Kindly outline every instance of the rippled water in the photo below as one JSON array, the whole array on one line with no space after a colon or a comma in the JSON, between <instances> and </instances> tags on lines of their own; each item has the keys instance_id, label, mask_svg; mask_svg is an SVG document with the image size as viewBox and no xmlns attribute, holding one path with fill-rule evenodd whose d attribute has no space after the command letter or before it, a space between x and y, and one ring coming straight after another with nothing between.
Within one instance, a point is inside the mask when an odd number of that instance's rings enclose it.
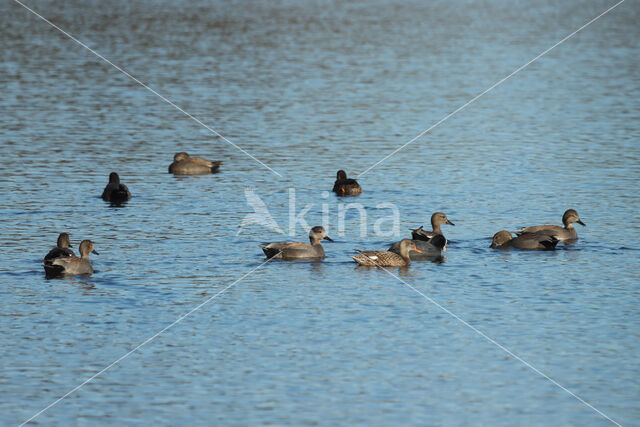
<instances>
[{"instance_id":1,"label":"rippled water","mask_svg":"<svg viewBox=\"0 0 640 427\"><path fill-rule=\"evenodd\" d=\"M640 418L639 249L640 100L638 3L629 0L361 178L364 193L355 200L367 209L367 234L362 237L356 210L348 212L343 235L337 229L339 199L322 193L331 189L338 167L356 175L612 5L609 1L459 2L316 1L157 2L29 1L28 5L282 174L282 180L12 1L0 5L0 115L0 164L3 182L0 339L0 424L18 425L219 291L237 284L35 419L43 424L346 424L607 425L607 420L384 271L356 268L348 256L355 247L377 249L408 235L406 228L426 224L432 211L445 211L457 226L444 228L451 241L444 264L418 263L393 273L619 423L634 424ZM243 216L253 211L244 198L247 186L263 199L282 228L288 230L289 188L295 188L297 213L310 202L309 225L322 223L323 202L329 210L331 242L324 263L269 263L235 283L264 261L258 243L286 238L252 224L237 232ZM579 244L544 253L491 252L488 240L495 231L540 223L557 223L569 206L578 210L587 227L579 227ZM69 231L75 248L83 238L91 238L101 255L92 257L97 272L90 277L45 280L40 261L61 231ZM225 162L220 174L177 178L165 173L174 152L183 150ZM112 208L99 198L110 171L118 171L134 197L124 208ZM399 206L401 236L383 237L372 234L374 222L390 213L380 202ZM307 232L297 226L300 241Z\"/></svg>"}]
</instances>

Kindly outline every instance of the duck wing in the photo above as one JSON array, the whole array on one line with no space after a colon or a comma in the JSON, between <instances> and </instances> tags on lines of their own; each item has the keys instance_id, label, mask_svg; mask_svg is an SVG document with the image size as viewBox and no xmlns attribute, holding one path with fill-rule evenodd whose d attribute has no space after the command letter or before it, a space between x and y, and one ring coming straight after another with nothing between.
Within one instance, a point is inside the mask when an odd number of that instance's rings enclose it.
<instances>
[{"instance_id":1,"label":"duck wing","mask_svg":"<svg viewBox=\"0 0 640 427\"><path fill-rule=\"evenodd\" d=\"M423 229L423 225L418 228L419 229L411 230L412 239L415 240L419 240L428 241L432 238L438 234L432 231L428 231Z\"/></svg>"},{"instance_id":2,"label":"duck wing","mask_svg":"<svg viewBox=\"0 0 640 427\"><path fill-rule=\"evenodd\" d=\"M336 180L332 191L341 195L355 195L359 194L363 191L360 186L355 179L347 179L345 180Z\"/></svg>"},{"instance_id":3,"label":"duck wing","mask_svg":"<svg viewBox=\"0 0 640 427\"><path fill-rule=\"evenodd\" d=\"M381 266L402 266L406 265L406 261L399 255L393 252L387 251L362 251L358 250L359 254L351 257L360 265Z\"/></svg>"},{"instance_id":4,"label":"duck wing","mask_svg":"<svg viewBox=\"0 0 640 427\"><path fill-rule=\"evenodd\" d=\"M305 246L303 245L311 246L301 242L274 242L269 244L260 245L260 247L268 258L276 257L277 258L282 258L283 251L289 250L299 249Z\"/></svg>"},{"instance_id":5,"label":"duck wing","mask_svg":"<svg viewBox=\"0 0 640 427\"><path fill-rule=\"evenodd\" d=\"M213 161L202 158L196 157L191 157L190 160L195 164L206 167L210 168L212 173L218 170L222 162L218 161Z\"/></svg>"},{"instance_id":6,"label":"duck wing","mask_svg":"<svg viewBox=\"0 0 640 427\"><path fill-rule=\"evenodd\" d=\"M564 228L560 226L554 225L539 225L537 226L531 226L522 228L518 231L515 232L516 235L520 235L526 233L537 233L544 232L545 234L549 234L555 232L559 232L560 230L564 230Z\"/></svg>"},{"instance_id":7,"label":"duck wing","mask_svg":"<svg viewBox=\"0 0 640 427\"><path fill-rule=\"evenodd\" d=\"M86 259L75 257L70 257L66 258L57 258L52 261L52 265L62 267L63 269L62 273L69 274L89 274L94 272L90 262Z\"/></svg>"},{"instance_id":8,"label":"duck wing","mask_svg":"<svg viewBox=\"0 0 640 427\"><path fill-rule=\"evenodd\" d=\"M60 248L56 247L51 249L44 258L43 261L44 264L51 264L52 259L63 257L74 257L75 255L71 249L67 248Z\"/></svg>"}]
</instances>

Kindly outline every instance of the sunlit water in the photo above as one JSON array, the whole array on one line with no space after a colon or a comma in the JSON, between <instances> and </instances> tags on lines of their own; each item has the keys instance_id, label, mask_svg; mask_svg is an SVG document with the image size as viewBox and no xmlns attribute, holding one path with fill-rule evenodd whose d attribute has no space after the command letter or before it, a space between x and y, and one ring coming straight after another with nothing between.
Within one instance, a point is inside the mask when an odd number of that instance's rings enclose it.
<instances>
[{"instance_id":1,"label":"sunlit water","mask_svg":"<svg viewBox=\"0 0 640 427\"><path fill-rule=\"evenodd\" d=\"M282 174L282 180L15 3L0 5L0 166L2 170L2 229L0 347L0 424L21 423L221 290L234 286L35 419L44 425L147 424L288 424L607 425L609 421L439 308L438 303L619 423L631 425L640 419L639 244L640 103L638 1L626 2L361 178L363 196L345 201L327 194L340 167L354 176L612 5L606 1L544 2L326 2L168 2L28 1L28 5ZM264 261L258 243L289 238L250 223L237 234L242 219L253 210L244 199L246 187L262 198L280 227L289 232L289 188L295 188L296 213L312 202L306 221L312 226L322 223L323 203L331 221L324 263L269 263L235 283ZM450 242L445 263L415 263L406 270L390 270L426 298L383 271L357 268L348 256L356 248L377 249L408 235L407 228L425 224L433 211L445 211L457 226L443 226ZM558 223L568 207L576 208L588 227L579 227L579 244L544 253L490 251L490 236L499 230L540 223ZM95 275L46 281L40 262L61 231L68 231L76 249L80 239L91 238L100 256L93 256ZM182 150L225 162L221 174L178 178L165 173L174 153ZM112 208L99 198L110 171L118 171L134 197L124 208ZM373 234L374 223L392 212L380 203L399 206L401 235L387 237ZM343 234L338 229L339 203L360 202L367 213L365 236L356 209L347 211ZM296 226L297 239L306 240L306 231Z\"/></svg>"}]
</instances>

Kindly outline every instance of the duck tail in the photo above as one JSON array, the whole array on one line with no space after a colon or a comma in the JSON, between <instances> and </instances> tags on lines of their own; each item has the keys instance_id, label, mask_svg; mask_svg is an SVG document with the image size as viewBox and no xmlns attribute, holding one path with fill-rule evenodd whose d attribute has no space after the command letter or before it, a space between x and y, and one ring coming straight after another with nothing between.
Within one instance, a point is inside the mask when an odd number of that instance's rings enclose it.
<instances>
[{"instance_id":1,"label":"duck tail","mask_svg":"<svg viewBox=\"0 0 640 427\"><path fill-rule=\"evenodd\" d=\"M556 236L550 235L545 239L540 241L540 242L546 249L550 250L555 249L559 241Z\"/></svg>"}]
</instances>

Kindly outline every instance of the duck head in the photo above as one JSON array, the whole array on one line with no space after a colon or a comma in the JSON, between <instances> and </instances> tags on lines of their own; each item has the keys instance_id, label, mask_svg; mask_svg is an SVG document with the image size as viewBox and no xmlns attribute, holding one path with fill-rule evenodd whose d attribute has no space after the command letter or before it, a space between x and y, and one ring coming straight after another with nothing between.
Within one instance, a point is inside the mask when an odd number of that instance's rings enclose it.
<instances>
[{"instance_id":1,"label":"duck head","mask_svg":"<svg viewBox=\"0 0 640 427\"><path fill-rule=\"evenodd\" d=\"M501 245L511 240L512 236L510 232L505 230L501 230L494 235L492 241L490 248L496 248Z\"/></svg>"},{"instance_id":2,"label":"duck head","mask_svg":"<svg viewBox=\"0 0 640 427\"><path fill-rule=\"evenodd\" d=\"M326 231L323 226L315 226L310 230L309 235L310 240L312 244L319 242L322 240L326 240L332 242L334 241L327 235Z\"/></svg>"}]
</instances>

